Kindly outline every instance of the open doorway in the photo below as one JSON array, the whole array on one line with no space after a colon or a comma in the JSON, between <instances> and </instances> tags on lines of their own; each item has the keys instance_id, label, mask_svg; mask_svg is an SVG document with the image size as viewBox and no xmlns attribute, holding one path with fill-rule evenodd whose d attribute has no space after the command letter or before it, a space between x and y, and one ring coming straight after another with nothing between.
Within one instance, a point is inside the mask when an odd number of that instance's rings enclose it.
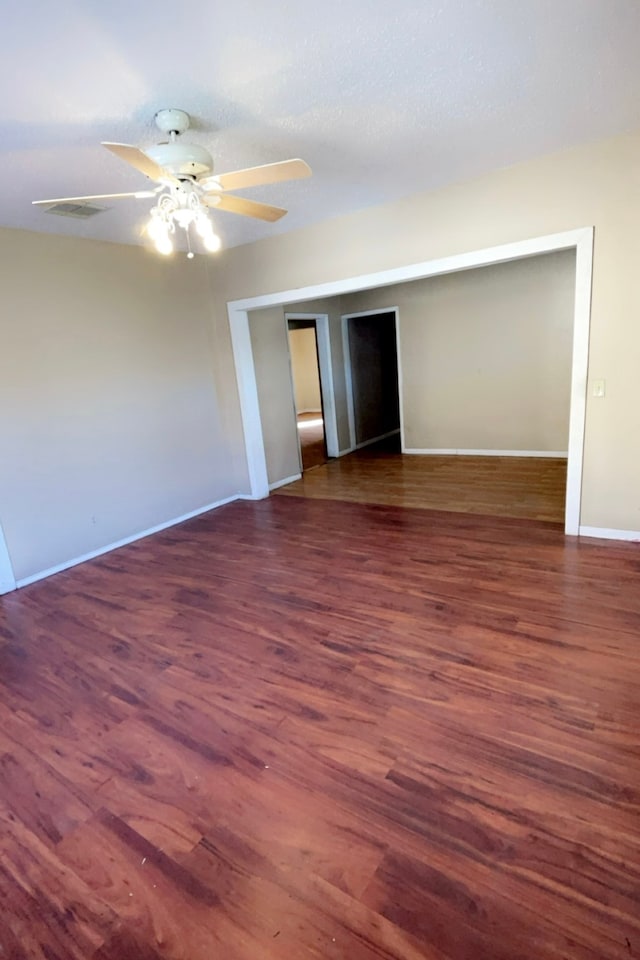
<instances>
[{"instance_id":1,"label":"open doorway","mask_svg":"<svg viewBox=\"0 0 640 960\"><path fill-rule=\"evenodd\" d=\"M572 323L576 265L574 251L567 250L364 291L325 302L325 309L340 313L350 433L349 457L316 471L304 487L292 485L290 494L335 499L558 522L564 513L569 433ZM398 400L398 379L404 384L400 404ZM402 446L397 442L402 410Z\"/></svg>"},{"instance_id":2,"label":"open doorway","mask_svg":"<svg viewBox=\"0 0 640 960\"><path fill-rule=\"evenodd\" d=\"M395 439L396 451L400 451L400 408L397 343L397 307L385 310L372 310L342 315L342 332L345 369L347 406L352 450Z\"/></svg>"},{"instance_id":3,"label":"open doorway","mask_svg":"<svg viewBox=\"0 0 640 960\"><path fill-rule=\"evenodd\" d=\"M320 365L318 351L318 344L315 318L297 318L287 316L288 339L301 466L303 472L324 463L328 460L323 408Z\"/></svg>"},{"instance_id":4,"label":"open doorway","mask_svg":"<svg viewBox=\"0 0 640 960\"><path fill-rule=\"evenodd\" d=\"M295 314L307 304L291 304L287 312L272 308L255 318L252 335L254 358L261 387L261 413L270 472L270 489L289 495L364 502L558 522L562 519L565 498L570 399L572 321L576 266L575 252L569 249L348 294L315 302L313 313ZM314 322L325 319L331 331L327 346L334 378L334 407L338 412L341 443L337 459L324 463L322 407ZM313 452L314 441L321 448L303 466L312 472L301 479L300 449ZM272 325L271 348L283 347L280 360L265 348L266 326ZM291 359L296 377L298 431ZM290 336L285 316L297 318ZM296 340L306 338L306 349L299 349Z\"/></svg>"},{"instance_id":5,"label":"open doorway","mask_svg":"<svg viewBox=\"0 0 640 960\"><path fill-rule=\"evenodd\" d=\"M565 533L577 535L580 531L580 507L589 328L593 235L592 227L554 235L509 243L500 246L364 275L297 289L295 293L299 303L306 301L325 302L327 297L341 296L418 279L456 273L473 268L529 258L544 253L572 249L576 250L569 420L565 512ZM256 498L267 495L269 488L264 440L260 426L256 378L250 346L248 311L291 302L291 290L228 303L228 309L245 436L251 495ZM405 453L435 453L435 445L418 450L412 441L405 411L402 420L402 445ZM409 385L403 382L402 366L400 372L400 395L402 401ZM473 454L466 444L457 444L454 453ZM499 448L491 452L503 454L508 451Z\"/></svg>"}]
</instances>

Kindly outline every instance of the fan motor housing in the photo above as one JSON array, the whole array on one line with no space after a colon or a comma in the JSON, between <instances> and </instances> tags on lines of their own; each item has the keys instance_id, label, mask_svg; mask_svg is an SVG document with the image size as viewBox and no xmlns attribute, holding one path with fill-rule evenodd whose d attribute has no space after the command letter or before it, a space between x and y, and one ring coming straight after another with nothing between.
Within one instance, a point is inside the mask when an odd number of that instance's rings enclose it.
<instances>
[{"instance_id":1,"label":"fan motor housing","mask_svg":"<svg viewBox=\"0 0 640 960\"><path fill-rule=\"evenodd\" d=\"M211 174L213 170L213 160L209 152L203 147L197 144L176 142L155 145L146 149L145 153L160 166L176 176L198 177Z\"/></svg>"}]
</instances>

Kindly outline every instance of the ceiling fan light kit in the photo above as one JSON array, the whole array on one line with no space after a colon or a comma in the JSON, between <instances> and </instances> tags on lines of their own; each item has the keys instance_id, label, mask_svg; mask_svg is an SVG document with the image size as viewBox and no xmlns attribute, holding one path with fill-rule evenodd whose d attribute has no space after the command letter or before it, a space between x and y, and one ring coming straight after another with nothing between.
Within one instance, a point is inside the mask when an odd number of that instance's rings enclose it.
<instances>
[{"instance_id":1,"label":"ceiling fan light kit","mask_svg":"<svg viewBox=\"0 0 640 960\"><path fill-rule=\"evenodd\" d=\"M231 194L225 191L281 182L311 176L311 170L303 160L293 159L213 176L214 164L211 155L204 147L177 139L189 128L190 118L186 112L178 109L163 109L155 115L156 125L170 140L143 150L131 145L108 142L101 144L157 184L154 190L140 190L128 193L106 194L38 201L33 204L49 207L54 203L127 198L141 199L155 197L157 202L151 209L145 231L160 254L167 256L173 253L177 227L185 232L189 260L194 256L191 245L192 226L206 252L215 253L221 248L221 241L215 230L207 209L214 208L275 223L287 210Z\"/></svg>"},{"instance_id":2,"label":"ceiling fan light kit","mask_svg":"<svg viewBox=\"0 0 640 960\"><path fill-rule=\"evenodd\" d=\"M206 251L212 253L217 252L221 247L220 237L216 234L212 223L193 185L188 182L168 185L167 192L161 193L155 206L151 209L146 231L160 254L169 255L173 252L173 237L178 226L187 233L187 245L191 253L190 227L194 226L196 232L199 236Z\"/></svg>"}]
</instances>

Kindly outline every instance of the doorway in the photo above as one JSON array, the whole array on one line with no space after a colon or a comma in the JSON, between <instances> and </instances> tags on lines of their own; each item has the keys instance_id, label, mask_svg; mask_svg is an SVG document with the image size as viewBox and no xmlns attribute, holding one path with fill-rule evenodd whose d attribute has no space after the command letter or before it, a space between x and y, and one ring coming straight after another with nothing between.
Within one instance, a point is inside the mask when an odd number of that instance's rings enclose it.
<instances>
[{"instance_id":1,"label":"doorway","mask_svg":"<svg viewBox=\"0 0 640 960\"><path fill-rule=\"evenodd\" d=\"M502 245L347 278L317 284L295 290L296 299L310 301L457 271L534 256L543 253L572 248L576 250L576 268L568 456L565 513L565 534L579 535L585 419L593 254L593 226L551 235L507 243ZM227 306L244 431L251 498L259 499L268 495L269 487L249 331L248 311L292 302L294 291L289 290L228 302Z\"/></svg>"},{"instance_id":2,"label":"doorway","mask_svg":"<svg viewBox=\"0 0 640 960\"><path fill-rule=\"evenodd\" d=\"M307 423L321 419L323 424L308 425L298 430L298 438L306 443L308 436L310 444L315 441L311 431L315 431L316 456L323 452L324 462L339 456L338 426L337 426L329 319L327 314L286 311L285 314L292 379L292 389L295 396L295 391L290 329L312 329L315 347L315 361L320 393L319 417L314 415L306 418ZM310 469L303 464L302 448L300 444L300 470ZM313 352L307 347L309 353L313 356Z\"/></svg>"},{"instance_id":3,"label":"doorway","mask_svg":"<svg viewBox=\"0 0 640 960\"><path fill-rule=\"evenodd\" d=\"M303 472L326 463L328 459L325 431L318 344L315 318L301 318L287 317L287 327L289 350L300 455L301 468Z\"/></svg>"},{"instance_id":4,"label":"doorway","mask_svg":"<svg viewBox=\"0 0 640 960\"><path fill-rule=\"evenodd\" d=\"M342 330L348 417L352 451L378 443L401 434L397 334L397 307L385 310L372 310L342 315Z\"/></svg>"}]
</instances>

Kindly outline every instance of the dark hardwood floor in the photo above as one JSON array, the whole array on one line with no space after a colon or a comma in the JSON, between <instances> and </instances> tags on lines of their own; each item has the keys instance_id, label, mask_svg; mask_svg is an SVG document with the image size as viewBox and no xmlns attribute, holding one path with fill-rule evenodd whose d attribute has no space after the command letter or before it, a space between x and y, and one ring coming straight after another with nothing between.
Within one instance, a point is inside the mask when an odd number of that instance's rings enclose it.
<instances>
[{"instance_id":1,"label":"dark hardwood floor","mask_svg":"<svg viewBox=\"0 0 640 960\"><path fill-rule=\"evenodd\" d=\"M0 957L4 960L213 960L419 960L619 960L640 957L640 554L638 545L572 541L552 523L275 496L260 503L239 502L0 599Z\"/></svg>"}]
</instances>

